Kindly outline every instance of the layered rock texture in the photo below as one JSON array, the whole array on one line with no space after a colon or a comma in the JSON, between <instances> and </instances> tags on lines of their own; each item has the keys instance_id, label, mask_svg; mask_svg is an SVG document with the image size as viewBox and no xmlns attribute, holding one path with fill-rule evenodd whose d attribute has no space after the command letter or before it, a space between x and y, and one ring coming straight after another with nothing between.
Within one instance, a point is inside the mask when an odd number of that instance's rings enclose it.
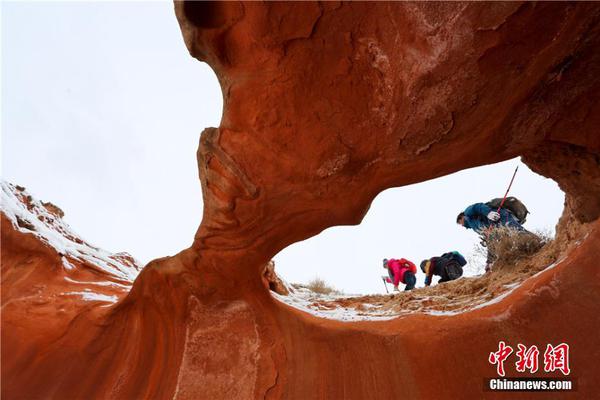
<instances>
[{"instance_id":1,"label":"layered rock texture","mask_svg":"<svg viewBox=\"0 0 600 400\"><path fill-rule=\"evenodd\" d=\"M497 350L499 341L540 345L569 343L572 375L577 382L576 398L597 397L595 364L600 356L597 334L600 323L600 279L596 256L600 248L600 89L600 5L593 3L175 3L175 9L189 53L213 68L223 88L224 110L221 127L206 129L199 140L198 163L204 201L204 216L192 246L175 256L152 261L139 274L127 294L118 290L135 274L135 265L102 272L71 252L59 254L13 219L2 219L2 394L4 398L107 399L305 399L496 398L504 394L483 391L483 380L497 372L488 361L489 352ZM263 278L264 266L281 249L335 224L359 224L375 195L386 188L418 182L467 168L520 156L532 169L557 181L567 195L565 211L557 230L562 253L558 265L531 278L503 298L483 307L448 317L413 313L386 322L343 322L321 319L274 301ZM90 301L77 294L64 305L65 293L97 288L117 301ZM518 376L513 364L505 366L509 376ZM66 277L78 281L65 289ZM521 392L512 398L536 396Z\"/></svg>"},{"instance_id":2,"label":"layered rock texture","mask_svg":"<svg viewBox=\"0 0 600 400\"><path fill-rule=\"evenodd\" d=\"M75 358L85 358L82 342L86 342L86 338L117 303L129 293L133 281L141 269L140 264L127 253L110 253L93 246L82 239L63 220L64 212L54 204L41 202L35 199L22 187L1 182L1 214L2 250L1 254L2 322L2 398L47 398L53 396L51 386L64 385L65 373L68 379L79 380L83 371L72 371L72 363ZM46 383L45 391L38 391L34 386ZM51 357L43 356L50 351Z\"/></svg>"}]
</instances>

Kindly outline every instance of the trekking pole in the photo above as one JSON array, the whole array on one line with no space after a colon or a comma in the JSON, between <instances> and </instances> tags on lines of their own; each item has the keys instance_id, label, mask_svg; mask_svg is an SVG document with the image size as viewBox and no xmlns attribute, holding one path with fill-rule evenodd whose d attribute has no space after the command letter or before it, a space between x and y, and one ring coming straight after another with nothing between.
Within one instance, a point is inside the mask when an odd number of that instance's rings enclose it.
<instances>
[{"instance_id":1,"label":"trekking pole","mask_svg":"<svg viewBox=\"0 0 600 400\"><path fill-rule=\"evenodd\" d=\"M514 180L519 166L517 165L513 175L506 192L503 199L498 208L497 212L500 213L500 209L501 209L506 199L510 189L512 185Z\"/></svg>"},{"instance_id":2,"label":"trekking pole","mask_svg":"<svg viewBox=\"0 0 600 400\"><path fill-rule=\"evenodd\" d=\"M384 284L386 291L387 294L389 294L389 292L387 288L387 284L386 283L385 278L382 277L382 280Z\"/></svg>"}]
</instances>

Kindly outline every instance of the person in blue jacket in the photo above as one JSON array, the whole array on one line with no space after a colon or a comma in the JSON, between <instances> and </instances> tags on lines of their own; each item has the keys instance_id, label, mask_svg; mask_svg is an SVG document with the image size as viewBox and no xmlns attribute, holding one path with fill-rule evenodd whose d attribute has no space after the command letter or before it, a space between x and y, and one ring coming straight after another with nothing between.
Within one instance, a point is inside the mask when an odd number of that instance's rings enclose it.
<instances>
[{"instance_id":1,"label":"person in blue jacket","mask_svg":"<svg viewBox=\"0 0 600 400\"><path fill-rule=\"evenodd\" d=\"M518 231L527 232L512 213L509 210L502 208L498 210L493 209L483 203L476 203L469 206L457 216L456 222L467 229L471 229L478 233L482 238L484 245L486 244L493 229L500 227L507 227ZM496 255L490 252L488 247L487 261L485 269L487 272L491 270L491 266L496 259Z\"/></svg>"},{"instance_id":2,"label":"person in blue jacket","mask_svg":"<svg viewBox=\"0 0 600 400\"><path fill-rule=\"evenodd\" d=\"M487 229L504 226L521 231L525 230L524 229L517 219L509 210L502 208L498 211L491 208L483 203L476 203L471 205L458 215L456 222L466 228L474 230L479 234L483 234Z\"/></svg>"}]
</instances>

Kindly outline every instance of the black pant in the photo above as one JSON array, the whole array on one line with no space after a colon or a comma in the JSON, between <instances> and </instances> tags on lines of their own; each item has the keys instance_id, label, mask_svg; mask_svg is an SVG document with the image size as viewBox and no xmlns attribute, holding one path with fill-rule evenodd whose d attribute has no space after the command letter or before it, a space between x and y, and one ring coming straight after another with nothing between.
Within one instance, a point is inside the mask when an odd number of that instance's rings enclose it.
<instances>
[{"instance_id":1,"label":"black pant","mask_svg":"<svg viewBox=\"0 0 600 400\"><path fill-rule=\"evenodd\" d=\"M414 288L416 284L416 278L415 274L410 271L406 271L404 274L404 281L406 285L404 291L405 289L405 291L414 289Z\"/></svg>"}]
</instances>

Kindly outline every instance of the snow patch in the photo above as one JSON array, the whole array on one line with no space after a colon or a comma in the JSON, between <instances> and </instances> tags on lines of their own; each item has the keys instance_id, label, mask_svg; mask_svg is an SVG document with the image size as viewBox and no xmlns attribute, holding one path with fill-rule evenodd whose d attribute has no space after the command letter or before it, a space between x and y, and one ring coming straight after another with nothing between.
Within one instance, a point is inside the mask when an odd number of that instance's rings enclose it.
<instances>
[{"instance_id":1,"label":"snow patch","mask_svg":"<svg viewBox=\"0 0 600 400\"><path fill-rule=\"evenodd\" d=\"M75 269L75 266L74 266L70 263L66 257L61 257L63 267L67 270L70 270L68 271Z\"/></svg>"},{"instance_id":2,"label":"snow patch","mask_svg":"<svg viewBox=\"0 0 600 400\"><path fill-rule=\"evenodd\" d=\"M109 295L101 294L89 291L84 291L82 292L70 292L60 293L63 295L80 295L83 300L90 301L96 301L114 303L118 302L118 296L114 295Z\"/></svg>"},{"instance_id":3,"label":"snow patch","mask_svg":"<svg viewBox=\"0 0 600 400\"><path fill-rule=\"evenodd\" d=\"M65 281L76 284L87 285L105 286L112 287L124 290L128 290L132 287L129 285L119 284L119 283L107 281L94 282L86 281L79 281L72 279L68 277L64 277ZM88 290L90 289L86 289L84 290Z\"/></svg>"},{"instance_id":4,"label":"snow patch","mask_svg":"<svg viewBox=\"0 0 600 400\"><path fill-rule=\"evenodd\" d=\"M321 295L304 288L294 288L290 295L286 296L271 292L272 296L279 301L299 310L313 315L318 317L346 322L365 321L375 321L388 320L396 317L395 313L383 310L379 311L380 306L366 303L360 304L365 310L361 310L351 307L343 307L330 302L350 297L347 295Z\"/></svg>"}]
</instances>

